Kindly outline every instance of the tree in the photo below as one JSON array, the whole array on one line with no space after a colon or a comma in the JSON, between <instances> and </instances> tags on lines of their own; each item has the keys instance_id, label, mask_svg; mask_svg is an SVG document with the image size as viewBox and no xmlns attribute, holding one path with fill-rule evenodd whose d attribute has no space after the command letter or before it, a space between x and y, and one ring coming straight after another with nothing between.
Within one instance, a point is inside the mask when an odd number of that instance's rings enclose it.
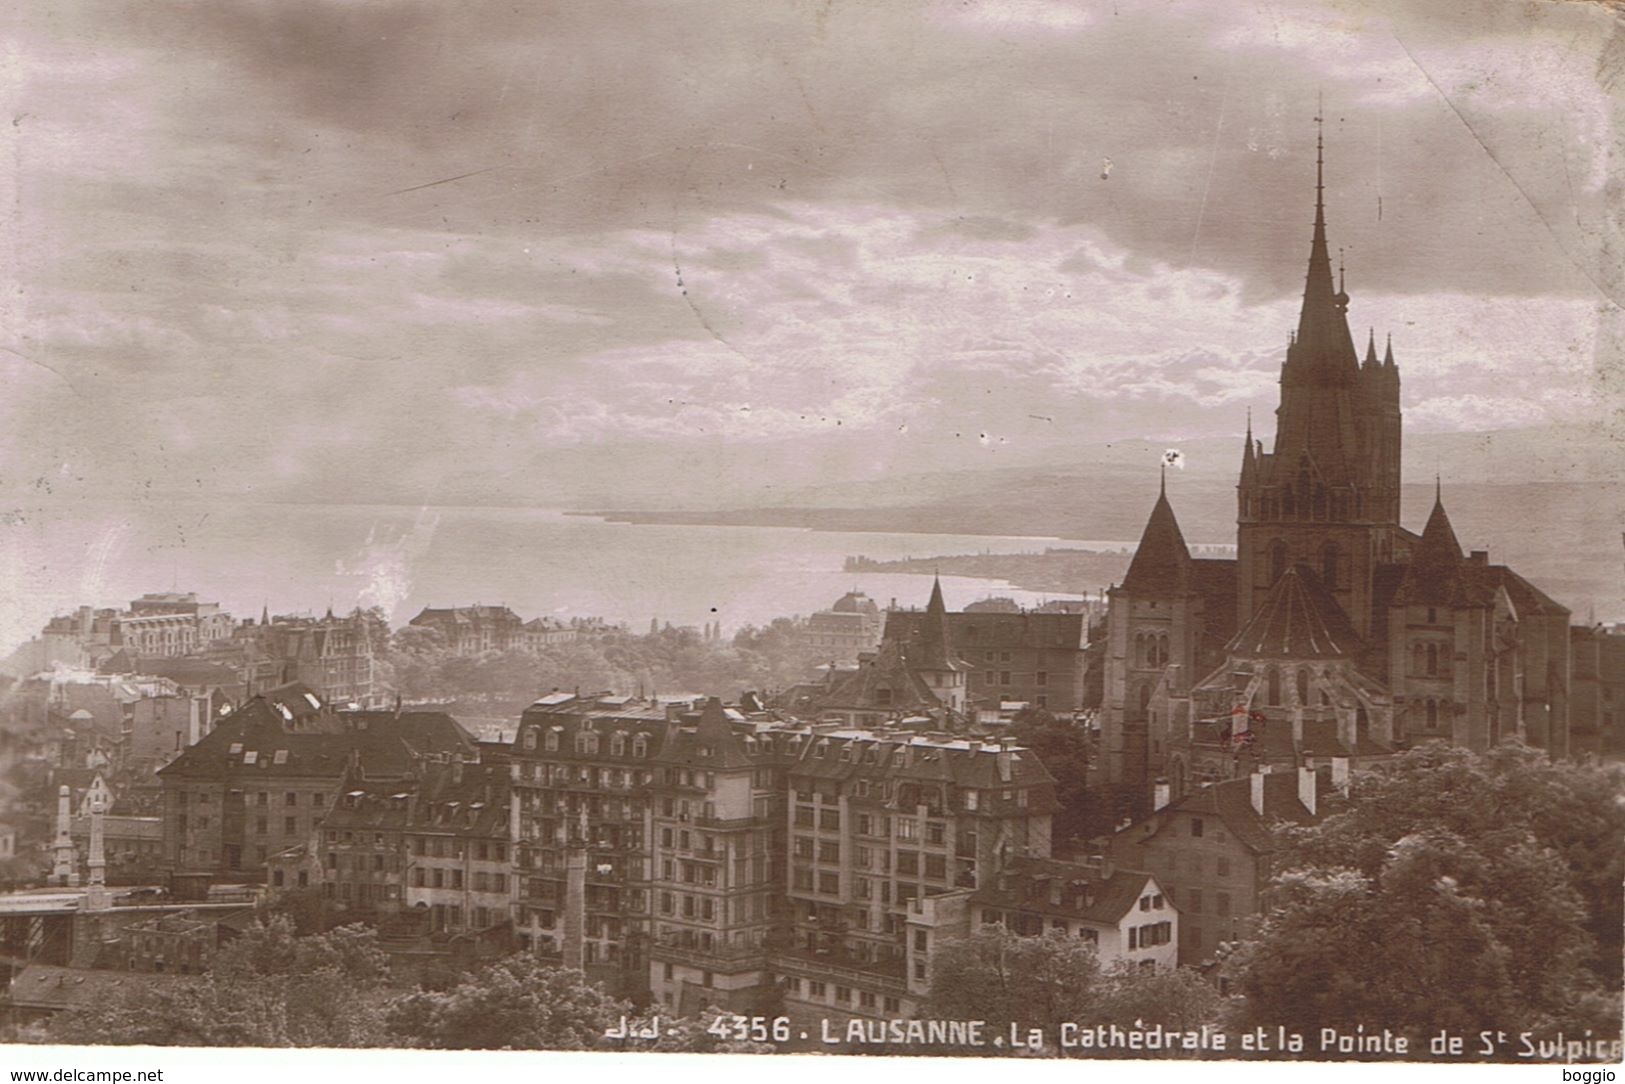
<instances>
[{"instance_id":1,"label":"tree","mask_svg":"<svg viewBox=\"0 0 1625 1084\"><path fill-rule=\"evenodd\" d=\"M397 998L387 1007L386 1031L401 1045L446 1049L516 1049L583 1050L600 1046L607 1030L630 1009L589 982L583 972L549 966L530 954L519 953L498 961L454 987L443 992L419 991Z\"/></svg>"},{"instance_id":2,"label":"tree","mask_svg":"<svg viewBox=\"0 0 1625 1084\"><path fill-rule=\"evenodd\" d=\"M374 931L349 926L311 937L296 937L290 919L275 916L219 949L208 971L194 981L156 986L132 985L129 992L93 1008L64 1013L51 1022L52 1041L91 1044L290 1047L359 1047L382 1045L387 957L376 947Z\"/></svg>"},{"instance_id":3,"label":"tree","mask_svg":"<svg viewBox=\"0 0 1625 1084\"><path fill-rule=\"evenodd\" d=\"M1091 943L1053 931L1041 936L1019 936L1001 926L987 926L966 937L943 944L932 955L932 985L923 1016L986 1020L997 1035L1012 1023L1043 1028L1053 1036L1062 1022L1190 1029L1217 1021L1221 1002L1216 992L1194 972L1177 970L1146 970L1120 963L1103 968Z\"/></svg>"},{"instance_id":4,"label":"tree","mask_svg":"<svg viewBox=\"0 0 1625 1084\"><path fill-rule=\"evenodd\" d=\"M1102 973L1094 947L1082 940L1053 933L1040 937L1021 937L1001 926L990 926L942 945L931 955L932 981L926 1015L940 1018L984 1019L994 1026L995 1034L1015 1021L1054 1030L1061 1022L1087 1019L1097 996Z\"/></svg>"},{"instance_id":5,"label":"tree","mask_svg":"<svg viewBox=\"0 0 1625 1084\"><path fill-rule=\"evenodd\" d=\"M1283 833L1272 909L1255 940L1241 947L1229 964L1245 997L1243 1024L1297 1028L1386 1026L1422 1041L1442 1028L1463 1035L1488 1030L1618 1034L1618 949L1610 972L1598 967L1598 915L1612 916L1614 946L1618 943L1621 838L1625 838L1625 812L1616 801L1618 777L1600 769L1555 763L1524 747L1500 747L1484 755L1431 744L1403 755L1385 768L1354 777L1351 796L1319 825Z\"/></svg>"},{"instance_id":6,"label":"tree","mask_svg":"<svg viewBox=\"0 0 1625 1084\"><path fill-rule=\"evenodd\" d=\"M1375 879L1387 864L1390 850L1402 838L1437 828L1452 833L1490 860L1524 843L1552 851L1584 908L1583 923L1590 938L1585 962L1610 988L1620 988L1622 938L1625 928L1625 806L1618 798L1625 789L1625 772L1617 767L1583 766L1549 759L1545 754L1516 743L1498 746L1484 754L1432 742L1402 755L1380 769L1354 775L1349 798L1322 826L1288 836L1289 850L1276 865L1355 869Z\"/></svg>"}]
</instances>

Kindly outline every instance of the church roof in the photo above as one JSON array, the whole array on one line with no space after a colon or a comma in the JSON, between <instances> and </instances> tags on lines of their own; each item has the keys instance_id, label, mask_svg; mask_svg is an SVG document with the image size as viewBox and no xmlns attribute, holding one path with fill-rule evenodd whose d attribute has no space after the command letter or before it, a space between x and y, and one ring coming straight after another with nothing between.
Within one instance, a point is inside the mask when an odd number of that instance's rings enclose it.
<instances>
[{"instance_id":1,"label":"church roof","mask_svg":"<svg viewBox=\"0 0 1625 1084\"><path fill-rule=\"evenodd\" d=\"M1189 588L1192 566L1189 550L1167 497L1164 485L1147 523L1121 587L1126 592L1138 595L1163 596L1184 594Z\"/></svg>"},{"instance_id":2,"label":"church roof","mask_svg":"<svg viewBox=\"0 0 1625 1084\"><path fill-rule=\"evenodd\" d=\"M1240 656L1294 658L1333 658L1354 656L1363 645L1343 610L1311 569L1299 563L1289 568L1279 577L1249 621L1231 641L1227 650Z\"/></svg>"}]
</instances>

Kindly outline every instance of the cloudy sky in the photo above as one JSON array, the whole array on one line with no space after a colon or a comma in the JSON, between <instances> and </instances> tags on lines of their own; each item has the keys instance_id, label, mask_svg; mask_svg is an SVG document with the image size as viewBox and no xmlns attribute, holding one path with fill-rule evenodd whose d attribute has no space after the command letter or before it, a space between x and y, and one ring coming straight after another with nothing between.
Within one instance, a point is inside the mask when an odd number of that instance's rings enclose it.
<instances>
[{"instance_id":1,"label":"cloudy sky","mask_svg":"<svg viewBox=\"0 0 1625 1084\"><path fill-rule=\"evenodd\" d=\"M1570 3L1187 3L1092 0L560 3L142 0L14 6L0 76L5 101L0 339L0 488L70 493L150 486L199 492L468 499L472 479L667 462L722 445L786 483L896 471L1027 463L1124 438L1185 439L1239 433L1248 407L1267 415L1308 252L1317 91L1325 97L1330 239L1343 254L1357 335L1392 333L1412 432L1605 423L1616 394L1622 285L1615 109L1625 47L1601 5Z\"/></svg>"}]
</instances>

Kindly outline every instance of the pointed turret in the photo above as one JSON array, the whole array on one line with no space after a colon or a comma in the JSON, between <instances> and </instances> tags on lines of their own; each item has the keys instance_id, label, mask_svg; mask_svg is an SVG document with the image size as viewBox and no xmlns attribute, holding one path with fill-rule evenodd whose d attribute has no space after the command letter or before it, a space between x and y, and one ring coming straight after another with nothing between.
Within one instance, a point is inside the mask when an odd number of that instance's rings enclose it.
<instances>
[{"instance_id":1,"label":"pointed turret","mask_svg":"<svg viewBox=\"0 0 1625 1084\"><path fill-rule=\"evenodd\" d=\"M1392 338L1391 333L1388 333L1385 354L1383 362L1385 368L1391 370L1396 369L1392 347Z\"/></svg>"},{"instance_id":2,"label":"pointed turret","mask_svg":"<svg viewBox=\"0 0 1625 1084\"><path fill-rule=\"evenodd\" d=\"M268 609L268 603L262 605L262 613L260 621L262 626L268 626L270 623L270 619Z\"/></svg>"},{"instance_id":3,"label":"pointed turret","mask_svg":"<svg viewBox=\"0 0 1625 1084\"><path fill-rule=\"evenodd\" d=\"M1374 340L1374 328L1371 328L1368 340L1368 347L1364 361L1365 368L1372 369L1376 367L1378 363Z\"/></svg>"},{"instance_id":4,"label":"pointed turret","mask_svg":"<svg viewBox=\"0 0 1625 1084\"><path fill-rule=\"evenodd\" d=\"M957 671L966 668L955 657L951 649L946 610L940 583L940 577L934 577L933 587L924 620L921 625L916 649L910 653L910 664L913 669L932 671Z\"/></svg>"},{"instance_id":5,"label":"pointed turret","mask_svg":"<svg viewBox=\"0 0 1625 1084\"><path fill-rule=\"evenodd\" d=\"M1187 593L1191 577L1192 563L1188 548L1167 497L1164 479L1164 486L1149 518L1122 585L1124 592L1149 597L1167 597Z\"/></svg>"},{"instance_id":6,"label":"pointed turret","mask_svg":"<svg viewBox=\"0 0 1625 1084\"><path fill-rule=\"evenodd\" d=\"M1247 415L1247 425L1241 471L1241 477L1244 482L1250 477L1256 466L1255 443L1252 430L1251 411L1249 407Z\"/></svg>"},{"instance_id":7,"label":"pointed turret","mask_svg":"<svg viewBox=\"0 0 1625 1084\"><path fill-rule=\"evenodd\" d=\"M1396 605L1453 606L1466 602L1467 586L1464 572L1465 558L1442 502L1442 493L1436 479L1436 499L1420 540L1414 548L1405 576L1395 596Z\"/></svg>"}]
</instances>

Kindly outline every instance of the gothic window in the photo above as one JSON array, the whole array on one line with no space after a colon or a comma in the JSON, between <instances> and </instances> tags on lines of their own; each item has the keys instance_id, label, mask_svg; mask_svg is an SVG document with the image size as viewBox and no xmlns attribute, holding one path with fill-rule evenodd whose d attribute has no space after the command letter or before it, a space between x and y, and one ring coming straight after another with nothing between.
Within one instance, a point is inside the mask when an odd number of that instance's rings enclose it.
<instances>
[{"instance_id":1,"label":"gothic window","mask_svg":"<svg viewBox=\"0 0 1625 1084\"><path fill-rule=\"evenodd\" d=\"M1149 684L1145 684L1140 687L1139 696L1139 709L1143 714L1148 708L1151 692L1151 688Z\"/></svg>"},{"instance_id":2,"label":"gothic window","mask_svg":"<svg viewBox=\"0 0 1625 1084\"><path fill-rule=\"evenodd\" d=\"M1326 515L1326 491L1324 485L1317 483L1314 488L1313 509L1315 518L1325 519Z\"/></svg>"},{"instance_id":3,"label":"gothic window","mask_svg":"<svg viewBox=\"0 0 1625 1084\"><path fill-rule=\"evenodd\" d=\"M1438 727L1438 701L1430 699L1426 703L1426 725L1431 729Z\"/></svg>"},{"instance_id":4,"label":"gothic window","mask_svg":"<svg viewBox=\"0 0 1625 1084\"><path fill-rule=\"evenodd\" d=\"M1293 490L1289 487L1285 487L1282 493L1282 514L1284 518L1293 518L1295 510L1295 500Z\"/></svg>"},{"instance_id":5,"label":"gothic window","mask_svg":"<svg viewBox=\"0 0 1625 1084\"><path fill-rule=\"evenodd\" d=\"M1335 588L1338 583L1340 555L1339 548L1335 542L1327 542L1321 549L1322 579L1328 588Z\"/></svg>"},{"instance_id":6,"label":"gothic window","mask_svg":"<svg viewBox=\"0 0 1625 1084\"><path fill-rule=\"evenodd\" d=\"M1309 673L1307 668L1299 667L1296 673L1296 684L1297 700L1300 705L1307 705L1309 701Z\"/></svg>"},{"instance_id":7,"label":"gothic window","mask_svg":"<svg viewBox=\"0 0 1625 1084\"><path fill-rule=\"evenodd\" d=\"M1134 657L1136 666L1143 666L1147 665L1146 637L1142 634L1138 634L1135 639L1135 648Z\"/></svg>"},{"instance_id":8,"label":"gothic window","mask_svg":"<svg viewBox=\"0 0 1625 1084\"><path fill-rule=\"evenodd\" d=\"M1287 546L1283 540L1277 539L1269 545L1269 557L1270 581L1272 585L1285 572L1287 557Z\"/></svg>"},{"instance_id":9,"label":"gothic window","mask_svg":"<svg viewBox=\"0 0 1625 1084\"><path fill-rule=\"evenodd\" d=\"M1438 672L1438 644L1428 644L1426 651L1426 674L1435 676Z\"/></svg>"},{"instance_id":10,"label":"gothic window","mask_svg":"<svg viewBox=\"0 0 1625 1084\"><path fill-rule=\"evenodd\" d=\"M1412 659L1412 673L1420 675L1426 672L1426 649L1424 645L1416 642L1413 646Z\"/></svg>"},{"instance_id":11,"label":"gothic window","mask_svg":"<svg viewBox=\"0 0 1625 1084\"><path fill-rule=\"evenodd\" d=\"M1267 703L1271 706L1279 706L1281 702L1281 678L1280 671L1272 666L1267 673Z\"/></svg>"}]
</instances>

